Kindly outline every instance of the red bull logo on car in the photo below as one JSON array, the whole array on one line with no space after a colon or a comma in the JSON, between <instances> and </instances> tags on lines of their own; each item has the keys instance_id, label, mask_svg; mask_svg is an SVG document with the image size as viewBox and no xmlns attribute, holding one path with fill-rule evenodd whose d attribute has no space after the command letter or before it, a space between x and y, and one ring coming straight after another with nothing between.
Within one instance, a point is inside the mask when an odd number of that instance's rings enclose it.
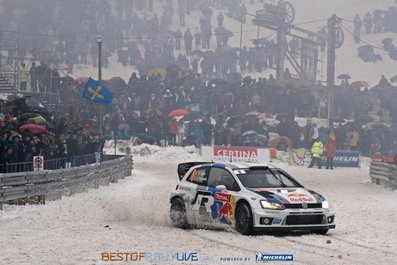
<instances>
[{"instance_id":1,"label":"red bull logo on car","mask_svg":"<svg viewBox=\"0 0 397 265\"><path fill-rule=\"evenodd\" d=\"M228 218L232 216L233 214L233 210L230 204L230 203L227 202L223 204L224 205L220 207L218 211L218 215L217 218L218 220L223 217Z\"/></svg>"},{"instance_id":2,"label":"red bull logo on car","mask_svg":"<svg viewBox=\"0 0 397 265\"><path fill-rule=\"evenodd\" d=\"M291 193L287 195L289 196L288 197L291 202L314 202L314 199L310 197L305 194L301 193Z\"/></svg>"},{"instance_id":3,"label":"red bull logo on car","mask_svg":"<svg viewBox=\"0 0 397 265\"><path fill-rule=\"evenodd\" d=\"M215 200L214 203L211 208L212 212L212 214L211 212L212 219L217 220L221 223L229 224L233 222L234 220L234 213L236 205L236 201L233 195L217 192L214 195Z\"/></svg>"}]
</instances>

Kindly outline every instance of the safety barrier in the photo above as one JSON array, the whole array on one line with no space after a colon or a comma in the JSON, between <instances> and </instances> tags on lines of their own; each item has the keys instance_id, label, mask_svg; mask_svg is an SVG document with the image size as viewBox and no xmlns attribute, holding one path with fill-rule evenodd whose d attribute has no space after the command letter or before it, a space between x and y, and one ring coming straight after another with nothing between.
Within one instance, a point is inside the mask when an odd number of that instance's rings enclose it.
<instances>
[{"instance_id":1,"label":"safety barrier","mask_svg":"<svg viewBox=\"0 0 397 265\"><path fill-rule=\"evenodd\" d=\"M103 153L91 153L93 154L88 154L80 156L76 156L72 158L62 157L64 158L50 159L44 159L44 163L43 168L45 170L52 170L61 169L67 167L78 167L78 166L90 164L98 162L101 159L103 159ZM20 172L33 171L33 161L29 162L20 162L14 163L0 164L0 173L11 173Z\"/></svg>"},{"instance_id":2,"label":"safety barrier","mask_svg":"<svg viewBox=\"0 0 397 265\"><path fill-rule=\"evenodd\" d=\"M34 171L0 174L0 210L3 203L31 197L39 196L41 201L59 199L64 195L69 195L87 190L89 188L97 188L101 185L106 185L110 183L116 183L119 179L130 175L133 168L133 161L131 156L104 155L101 162L76 167L53 170Z\"/></svg>"},{"instance_id":3,"label":"safety barrier","mask_svg":"<svg viewBox=\"0 0 397 265\"><path fill-rule=\"evenodd\" d=\"M371 161L370 170L370 172L371 182L384 187L392 188L393 190L397 188L397 165L381 162Z\"/></svg>"}]
</instances>

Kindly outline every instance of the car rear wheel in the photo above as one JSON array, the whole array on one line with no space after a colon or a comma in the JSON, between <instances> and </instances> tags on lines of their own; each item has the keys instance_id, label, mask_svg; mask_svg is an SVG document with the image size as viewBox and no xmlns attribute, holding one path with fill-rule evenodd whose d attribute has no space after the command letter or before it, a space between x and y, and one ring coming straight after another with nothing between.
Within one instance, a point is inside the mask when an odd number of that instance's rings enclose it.
<instances>
[{"instance_id":1,"label":"car rear wheel","mask_svg":"<svg viewBox=\"0 0 397 265\"><path fill-rule=\"evenodd\" d=\"M170 217L172 224L176 227L184 229L188 228L188 223L186 215L186 210L183 202L180 198L176 198L172 200L170 210Z\"/></svg>"},{"instance_id":2,"label":"car rear wheel","mask_svg":"<svg viewBox=\"0 0 397 265\"><path fill-rule=\"evenodd\" d=\"M245 203L242 203L237 207L236 212L235 218L236 222L235 224L236 230L240 233L244 235L248 235L252 233L253 227L253 220L251 210L249 206Z\"/></svg>"},{"instance_id":3,"label":"car rear wheel","mask_svg":"<svg viewBox=\"0 0 397 265\"><path fill-rule=\"evenodd\" d=\"M325 235L328 231L330 229L312 229L311 231L316 234L318 234Z\"/></svg>"}]
</instances>

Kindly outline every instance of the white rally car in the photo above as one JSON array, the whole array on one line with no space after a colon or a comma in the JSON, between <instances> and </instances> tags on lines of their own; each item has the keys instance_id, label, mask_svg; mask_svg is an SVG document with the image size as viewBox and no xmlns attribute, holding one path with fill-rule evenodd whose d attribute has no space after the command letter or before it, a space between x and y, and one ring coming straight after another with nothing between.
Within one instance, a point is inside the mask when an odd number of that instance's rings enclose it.
<instances>
[{"instance_id":1,"label":"white rally car","mask_svg":"<svg viewBox=\"0 0 397 265\"><path fill-rule=\"evenodd\" d=\"M335 214L329 205L328 201L321 195L304 187L283 170L265 165L242 163L189 162L177 165L180 182L171 194L170 201L170 218L174 226L182 228L187 228L191 225L213 226L226 225L234 226L237 231L245 235L251 234L255 230L276 231L309 230L315 233L326 234L329 229L335 228Z\"/></svg>"}]
</instances>

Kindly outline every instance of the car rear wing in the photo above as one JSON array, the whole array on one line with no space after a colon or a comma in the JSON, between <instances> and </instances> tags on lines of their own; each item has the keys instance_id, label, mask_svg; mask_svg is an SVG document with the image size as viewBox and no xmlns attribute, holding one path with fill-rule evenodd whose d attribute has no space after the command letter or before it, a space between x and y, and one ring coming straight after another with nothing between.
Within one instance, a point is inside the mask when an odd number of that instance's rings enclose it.
<instances>
[{"instance_id":1,"label":"car rear wing","mask_svg":"<svg viewBox=\"0 0 397 265\"><path fill-rule=\"evenodd\" d=\"M185 162L187 163L182 163L178 164L178 168L177 171L179 179L180 181L184 176L189 170L191 168L198 165L206 164L210 164L213 162Z\"/></svg>"}]
</instances>

